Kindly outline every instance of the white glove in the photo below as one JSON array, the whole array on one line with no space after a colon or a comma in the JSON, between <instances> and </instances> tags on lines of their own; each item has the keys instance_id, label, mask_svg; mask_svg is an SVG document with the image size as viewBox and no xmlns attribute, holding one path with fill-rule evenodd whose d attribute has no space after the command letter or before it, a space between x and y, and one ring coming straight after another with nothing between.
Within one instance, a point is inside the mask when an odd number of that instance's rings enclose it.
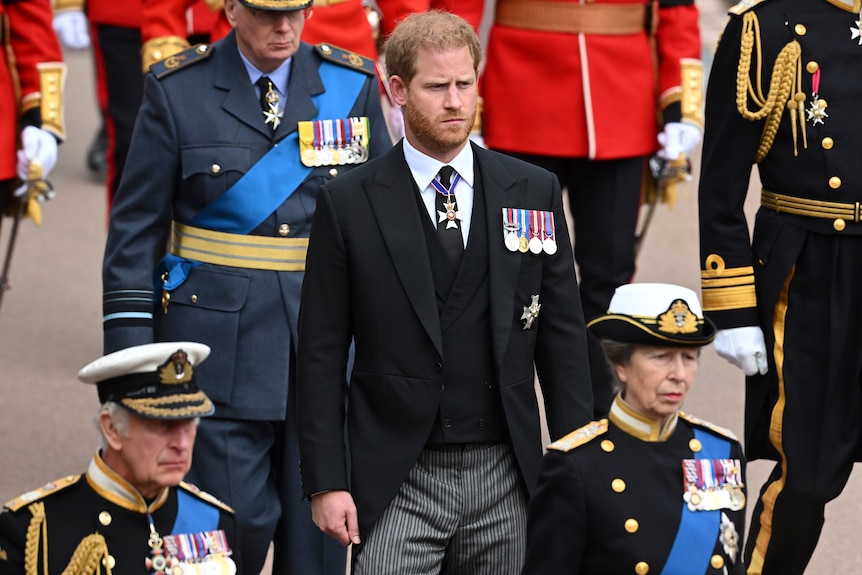
<instances>
[{"instance_id":1,"label":"white glove","mask_svg":"<svg viewBox=\"0 0 862 575\"><path fill-rule=\"evenodd\" d=\"M715 349L719 356L742 369L746 376L751 376L759 373L762 375L767 373L768 367L765 342L762 330L754 325L723 330L719 330L714 341Z\"/></svg>"},{"instance_id":2,"label":"white glove","mask_svg":"<svg viewBox=\"0 0 862 575\"><path fill-rule=\"evenodd\" d=\"M56 14L53 19L53 26L58 38L64 47L76 50L83 50L89 48L90 44L90 38L88 28L87 18L82 10L68 10Z\"/></svg>"},{"instance_id":3,"label":"white glove","mask_svg":"<svg viewBox=\"0 0 862 575\"><path fill-rule=\"evenodd\" d=\"M42 168L42 178L46 179L48 174L56 164L58 152L57 141L53 135L46 131L32 126L28 126L23 129L21 136L22 148L17 154L17 174L21 180L27 182L31 160L41 163Z\"/></svg>"},{"instance_id":4,"label":"white glove","mask_svg":"<svg viewBox=\"0 0 862 575\"><path fill-rule=\"evenodd\" d=\"M658 134L657 138L659 143L662 147L657 154L660 158L671 161L677 159L681 154L688 156L701 140L701 129L692 124L680 122L669 122L664 127L664 131Z\"/></svg>"}]
</instances>

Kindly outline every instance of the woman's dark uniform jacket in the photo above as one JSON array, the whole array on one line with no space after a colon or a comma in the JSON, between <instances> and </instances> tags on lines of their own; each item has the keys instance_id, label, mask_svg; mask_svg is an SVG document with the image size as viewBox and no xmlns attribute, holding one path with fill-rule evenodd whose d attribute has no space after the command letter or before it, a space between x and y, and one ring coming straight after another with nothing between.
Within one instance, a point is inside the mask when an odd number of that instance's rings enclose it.
<instances>
[{"instance_id":1,"label":"woman's dark uniform jacket","mask_svg":"<svg viewBox=\"0 0 862 575\"><path fill-rule=\"evenodd\" d=\"M95 461L87 474L69 476L49 483L37 490L29 492L7 503L0 517L0 575L97 575L110 572L104 566L109 564L114 574L129 575L154 573L154 569L146 565L151 557L150 528L144 501L132 502L130 491L118 492L118 483L91 475ZM153 526L163 539L169 535L189 532L208 534L223 530L223 540L232 551L239 543L232 510L211 496L189 484L181 483L178 487L166 488L164 499L151 504ZM236 574L242 574L241 565L237 564ZM192 524L200 529L187 530Z\"/></svg>"},{"instance_id":2,"label":"woman's dark uniform jacket","mask_svg":"<svg viewBox=\"0 0 862 575\"><path fill-rule=\"evenodd\" d=\"M729 521L714 531L714 544L696 561L687 561L683 570L666 571L665 565L677 534L684 506L683 460L696 458L700 445L695 438L695 431L730 442L730 459L738 459L743 470L745 463L741 446L732 433L680 413L673 433L661 440L654 422L654 433L638 432L623 421L634 416L630 408L626 409L617 397L608 419L593 422L551 445L543 460L537 488L530 502L527 557L523 575L616 575L620 574L655 575L741 574L745 572L740 549L744 529L745 509L720 511ZM692 546L691 533L683 531L680 543L685 548Z\"/></svg>"}]
</instances>

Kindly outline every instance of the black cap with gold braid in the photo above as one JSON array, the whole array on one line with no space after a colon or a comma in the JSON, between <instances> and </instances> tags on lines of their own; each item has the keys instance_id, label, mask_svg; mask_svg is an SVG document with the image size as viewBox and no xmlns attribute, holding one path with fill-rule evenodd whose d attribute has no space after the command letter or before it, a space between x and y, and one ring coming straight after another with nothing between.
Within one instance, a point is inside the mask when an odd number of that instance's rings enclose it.
<instances>
[{"instance_id":1,"label":"black cap with gold braid","mask_svg":"<svg viewBox=\"0 0 862 575\"><path fill-rule=\"evenodd\" d=\"M193 342L161 342L127 348L104 356L87 365L79 372L78 377L83 383L96 383L100 402L115 402L134 414L144 418L168 420L193 418L211 415L214 411L213 403L195 383L192 367L199 365L210 354L210 348L204 344Z\"/></svg>"},{"instance_id":2,"label":"black cap with gold braid","mask_svg":"<svg viewBox=\"0 0 862 575\"><path fill-rule=\"evenodd\" d=\"M288 11L299 10L311 7L313 4L313 0L239 0L240 3L247 7L258 10L279 11Z\"/></svg>"}]
</instances>

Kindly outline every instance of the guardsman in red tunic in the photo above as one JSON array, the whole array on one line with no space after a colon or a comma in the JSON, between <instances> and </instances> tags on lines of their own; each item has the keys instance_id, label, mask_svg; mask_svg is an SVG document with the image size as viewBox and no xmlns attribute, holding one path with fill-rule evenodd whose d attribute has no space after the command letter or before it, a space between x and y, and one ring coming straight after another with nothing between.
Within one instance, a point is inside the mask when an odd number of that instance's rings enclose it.
<instances>
[{"instance_id":1,"label":"guardsman in red tunic","mask_svg":"<svg viewBox=\"0 0 862 575\"><path fill-rule=\"evenodd\" d=\"M19 180L44 179L56 163L58 142L65 138L63 111L63 84L66 70L59 43L52 28L52 10L49 0L30 0L19 2L0 2L0 39L4 57L0 58L0 211L9 199L7 195L21 188Z\"/></svg>"},{"instance_id":2,"label":"guardsman in red tunic","mask_svg":"<svg viewBox=\"0 0 862 575\"><path fill-rule=\"evenodd\" d=\"M586 319L604 314L616 287L631 281L635 271L635 236L647 159L657 151L668 160L678 160L696 147L701 135L702 66L698 13L693 0L599 0L588 2L573 0L498 0L488 42L487 62L483 76L483 135L487 147L515 155L554 172L567 190L574 226L574 252L580 275L580 295ZM605 414L611 402L610 374L596 339L590 334L590 361L597 418Z\"/></svg>"}]
</instances>

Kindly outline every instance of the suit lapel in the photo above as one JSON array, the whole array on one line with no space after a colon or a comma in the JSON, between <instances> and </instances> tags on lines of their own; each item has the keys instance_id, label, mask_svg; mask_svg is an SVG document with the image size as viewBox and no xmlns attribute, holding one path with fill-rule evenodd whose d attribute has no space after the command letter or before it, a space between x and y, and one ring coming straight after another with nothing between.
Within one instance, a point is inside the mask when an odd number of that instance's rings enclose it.
<instances>
[{"instance_id":1,"label":"suit lapel","mask_svg":"<svg viewBox=\"0 0 862 575\"><path fill-rule=\"evenodd\" d=\"M518 179L492 153L473 145L476 168L481 173L485 202L488 236L488 258L490 287L491 331L495 359L499 368L501 366L512 329L512 311L515 305L514 298L522 254L508 251L503 245L502 224L502 208L524 205L527 195L527 179Z\"/></svg>"},{"instance_id":2,"label":"suit lapel","mask_svg":"<svg viewBox=\"0 0 862 575\"><path fill-rule=\"evenodd\" d=\"M372 180L366 182L366 192L391 258L408 298L437 350L442 356L442 341L435 289L423 228L423 223L415 198L415 183L403 155L403 146L399 143L383 156Z\"/></svg>"}]
</instances>

